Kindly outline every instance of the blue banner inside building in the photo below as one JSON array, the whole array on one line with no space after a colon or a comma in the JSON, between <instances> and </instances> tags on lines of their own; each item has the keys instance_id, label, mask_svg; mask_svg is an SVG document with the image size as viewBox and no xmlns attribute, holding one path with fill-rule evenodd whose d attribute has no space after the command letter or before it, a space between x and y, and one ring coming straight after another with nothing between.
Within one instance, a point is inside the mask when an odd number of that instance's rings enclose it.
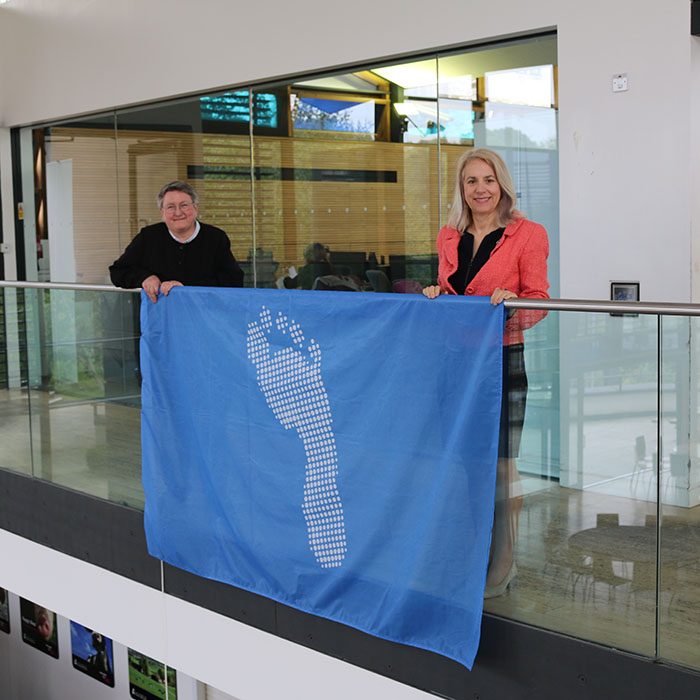
<instances>
[{"instance_id":1,"label":"blue banner inside building","mask_svg":"<svg viewBox=\"0 0 700 700\"><path fill-rule=\"evenodd\" d=\"M378 294L177 287L155 304L141 295L142 430L143 478L146 495L145 526L151 554L180 568L260 594L290 606L352 626L379 637L435 651L471 667L478 647L484 586L493 514L502 375L503 306L493 307L486 298L441 297L432 302L420 295Z\"/></svg>"}]
</instances>

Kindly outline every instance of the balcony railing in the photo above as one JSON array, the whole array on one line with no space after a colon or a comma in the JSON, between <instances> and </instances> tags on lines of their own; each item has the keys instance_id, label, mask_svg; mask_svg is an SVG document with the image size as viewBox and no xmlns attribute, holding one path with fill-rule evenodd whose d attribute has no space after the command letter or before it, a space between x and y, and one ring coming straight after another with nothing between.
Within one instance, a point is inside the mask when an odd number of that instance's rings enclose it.
<instances>
[{"instance_id":1,"label":"balcony railing","mask_svg":"<svg viewBox=\"0 0 700 700\"><path fill-rule=\"evenodd\" d=\"M484 602L486 612L616 648L694 668L700 668L700 486L698 403L700 307L694 305L560 300L512 300L506 306L520 310L548 310L547 317L525 333L525 344L529 386L526 418L518 466L523 499L515 550L519 574L504 595ZM79 285L0 282L0 467L135 508L144 508L140 475L139 295L135 291Z\"/></svg>"}]
</instances>

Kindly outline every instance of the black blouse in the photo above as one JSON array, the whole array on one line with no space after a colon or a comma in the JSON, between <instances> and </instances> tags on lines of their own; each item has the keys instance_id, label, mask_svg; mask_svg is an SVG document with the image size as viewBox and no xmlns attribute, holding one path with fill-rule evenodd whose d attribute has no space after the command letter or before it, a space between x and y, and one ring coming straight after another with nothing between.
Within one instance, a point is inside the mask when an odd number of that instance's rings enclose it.
<instances>
[{"instance_id":1,"label":"black blouse","mask_svg":"<svg viewBox=\"0 0 700 700\"><path fill-rule=\"evenodd\" d=\"M506 228L499 228L486 235L483 239L475 254L473 253L474 235L466 231L462 235L458 247L458 269L447 279L457 294L463 295L466 288L489 258Z\"/></svg>"}]
</instances>

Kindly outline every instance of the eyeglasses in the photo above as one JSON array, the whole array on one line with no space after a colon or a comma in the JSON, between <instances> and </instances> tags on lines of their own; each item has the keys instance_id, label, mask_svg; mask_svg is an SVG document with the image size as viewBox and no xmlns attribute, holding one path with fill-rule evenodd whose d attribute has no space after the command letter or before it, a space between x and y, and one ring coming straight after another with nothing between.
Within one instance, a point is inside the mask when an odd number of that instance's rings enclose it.
<instances>
[{"instance_id":1,"label":"eyeglasses","mask_svg":"<svg viewBox=\"0 0 700 700\"><path fill-rule=\"evenodd\" d=\"M183 213L187 213L195 206L191 203L182 203L179 205L170 204L163 208L166 212L170 214L174 214L178 210Z\"/></svg>"}]
</instances>

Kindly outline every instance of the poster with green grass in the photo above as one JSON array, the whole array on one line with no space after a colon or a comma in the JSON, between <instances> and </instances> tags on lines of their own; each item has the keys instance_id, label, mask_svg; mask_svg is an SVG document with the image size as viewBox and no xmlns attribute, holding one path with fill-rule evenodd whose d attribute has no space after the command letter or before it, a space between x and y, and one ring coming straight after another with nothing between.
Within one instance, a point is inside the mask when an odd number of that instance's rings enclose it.
<instances>
[{"instance_id":1,"label":"poster with green grass","mask_svg":"<svg viewBox=\"0 0 700 700\"><path fill-rule=\"evenodd\" d=\"M140 700L177 700L177 692L176 671L170 668L166 668L164 664L128 647L129 679L130 697Z\"/></svg>"}]
</instances>

